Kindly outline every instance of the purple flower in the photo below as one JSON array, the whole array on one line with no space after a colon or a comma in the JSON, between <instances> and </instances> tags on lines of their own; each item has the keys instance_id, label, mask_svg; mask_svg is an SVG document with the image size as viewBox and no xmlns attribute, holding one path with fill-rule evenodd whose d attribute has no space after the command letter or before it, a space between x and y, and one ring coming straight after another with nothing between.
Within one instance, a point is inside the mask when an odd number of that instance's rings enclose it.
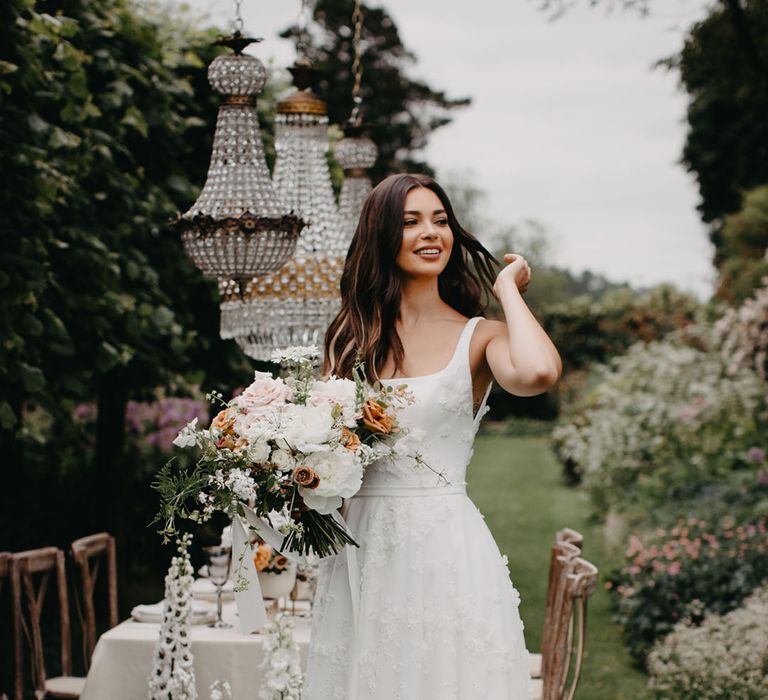
<instances>
[{"instance_id":1,"label":"purple flower","mask_svg":"<svg viewBox=\"0 0 768 700\"><path fill-rule=\"evenodd\" d=\"M765 450L759 447L754 446L749 449L747 453L747 459L755 464L759 464L765 461L766 455Z\"/></svg>"},{"instance_id":2,"label":"purple flower","mask_svg":"<svg viewBox=\"0 0 768 700\"><path fill-rule=\"evenodd\" d=\"M764 486L768 485L768 470L762 468L756 475L755 480L756 484L761 485L759 486Z\"/></svg>"}]
</instances>

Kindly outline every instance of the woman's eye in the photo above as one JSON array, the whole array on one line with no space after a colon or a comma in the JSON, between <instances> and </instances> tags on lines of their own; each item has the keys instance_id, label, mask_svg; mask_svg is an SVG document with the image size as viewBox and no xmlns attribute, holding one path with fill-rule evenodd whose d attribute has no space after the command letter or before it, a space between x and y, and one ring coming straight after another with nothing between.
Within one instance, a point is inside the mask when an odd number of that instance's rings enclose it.
<instances>
[{"instance_id":1,"label":"woman's eye","mask_svg":"<svg viewBox=\"0 0 768 700\"><path fill-rule=\"evenodd\" d=\"M408 219L404 221L404 225L408 226L409 225L414 225L417 223L416 220L412 219Z\"/></svg>"},{"instance_id":2,"label":"woman's eye","mask_svg":"<svg viewBox=\"0 0 768 700\"><path fill-rule=\"evenodd\" d=\"M442 219L435 222L439 225L447 225L448 223L447 219Z\"/></svg>"}]
</instances>

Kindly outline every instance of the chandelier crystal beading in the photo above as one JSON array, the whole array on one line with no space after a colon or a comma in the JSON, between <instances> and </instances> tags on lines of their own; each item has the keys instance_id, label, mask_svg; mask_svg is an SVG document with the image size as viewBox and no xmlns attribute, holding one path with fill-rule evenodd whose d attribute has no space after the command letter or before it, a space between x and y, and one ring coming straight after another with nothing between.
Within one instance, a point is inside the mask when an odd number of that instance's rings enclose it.
<instances>
[{"instance_id":1,"label":"chandelier crystal beading","mask_svg":"<svg viewBox=\"0 0 768 700\"><path fill-rule=\"evenodd\" d=\"M373 141L362 134L363 129L362 125L349 123L344 126L344 138L335 145L334 152L335 161L344 169L344 178L339 198L339 217L348 241L350 241L356 229L363 203L372 188L372 184L367 172L375 163L378 156L378 149Z\"/></svg>"},{"instance_id":2,"label":"chandelier crystal beading","mask_svg":"<svg viewBox=\"0 0 768 700\"><path fill-rule=\"evenodd\" d=\"M271 182L264 155L254 97L263 90L266 79L266 69L258 58L240 53L244 47L255 40L236 34L220 42L234 49L236 53L215 57L208 69L209 83L225 97L219 108L210 164L205 184L197 200L187 212L177 218L171 225L180 233L186 252L205 274L226 279L238 280L240 284L255 276L279 270L295 251L298 237L304 222L281 202Z\"/></svg>"},{"instance_id":3,"label":"chandelier crystal beading","mask_svg":"<svg viewBox=\"0 0 768 700\"><path fill-rule=\"evenodd\" d=\"M278 104L275 126L275 146L277 154L273 182L279 197L307 223L292 258L278 272L253 278L242 290L232 283L222 283L221 334L222 338L234 338L247 354L255 359L269 360L275 349L291 345L322 344L325 331L338 310L340 303L338 286L349 239L342 227L334 197L328 163L328 121L326 104L311 91L312 70L307 62L298 62L291 70L297 91Z\"/></svg>"}]
</instances>

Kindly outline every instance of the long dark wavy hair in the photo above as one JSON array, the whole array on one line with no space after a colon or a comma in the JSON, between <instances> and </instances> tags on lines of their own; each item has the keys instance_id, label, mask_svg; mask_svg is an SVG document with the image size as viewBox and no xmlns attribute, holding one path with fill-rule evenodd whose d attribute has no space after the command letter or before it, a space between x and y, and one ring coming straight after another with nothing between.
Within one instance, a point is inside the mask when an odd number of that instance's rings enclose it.
<instances>
[{"instance_id":1,"label":"long dark wavy hair","mask_svg":"<svg viewBox=\"0 0 768 700\"><path fill-rule=\"evenodd\" d=\"M446 267L438 278L438 288L441 299L464 316L470 317L481 315L485 311L500 263L477 239L459 224L447 195L440 185L431 177L420 174L396 174L386 178L372 190L364 202L359 221L348 251L340 283L342 306L325 334L324 374L332 373L340 377L351 378L353 367L359 355L369 381L380 379L378 372L392 351L396 369L400 367L403 357L403 347L394 325L399 313L401 297L401 274L396 262L403 236L403 211L408 192L417 187L425 187L434 192L443 204L454 239L451 254Z\"/></svg>"}]
</instances>

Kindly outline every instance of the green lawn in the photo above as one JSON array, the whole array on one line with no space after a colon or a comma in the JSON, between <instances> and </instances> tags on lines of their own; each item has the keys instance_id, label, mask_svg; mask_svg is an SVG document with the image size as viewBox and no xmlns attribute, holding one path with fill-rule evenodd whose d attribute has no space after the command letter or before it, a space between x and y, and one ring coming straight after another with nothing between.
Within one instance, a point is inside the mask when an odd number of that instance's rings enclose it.
<instances>
[{"instance_id":1,"label":"green lawn","mask_svg":"<svg viewBox=\"0 0 768 700\"><path fill-rule=\"evenodd\" d=\"M579 489L566 486L560 478L560 468L549 446L547 437L502 437L481 435L477 439L468 477L470 495L484 516L502 552L508 556L513 581L521 596L521 611L529 650L538 651L541 639L550 549L555 532L563 526L569 526L585 534L584 555L604 574L608 565L601 529L589 523L587 498ZM611 622L608 597L602 579L590 600L585 663L577 696L582 700L639 700L650 697L644 675L631 667L617 626Z\"/></svg>"}]
</instances>

